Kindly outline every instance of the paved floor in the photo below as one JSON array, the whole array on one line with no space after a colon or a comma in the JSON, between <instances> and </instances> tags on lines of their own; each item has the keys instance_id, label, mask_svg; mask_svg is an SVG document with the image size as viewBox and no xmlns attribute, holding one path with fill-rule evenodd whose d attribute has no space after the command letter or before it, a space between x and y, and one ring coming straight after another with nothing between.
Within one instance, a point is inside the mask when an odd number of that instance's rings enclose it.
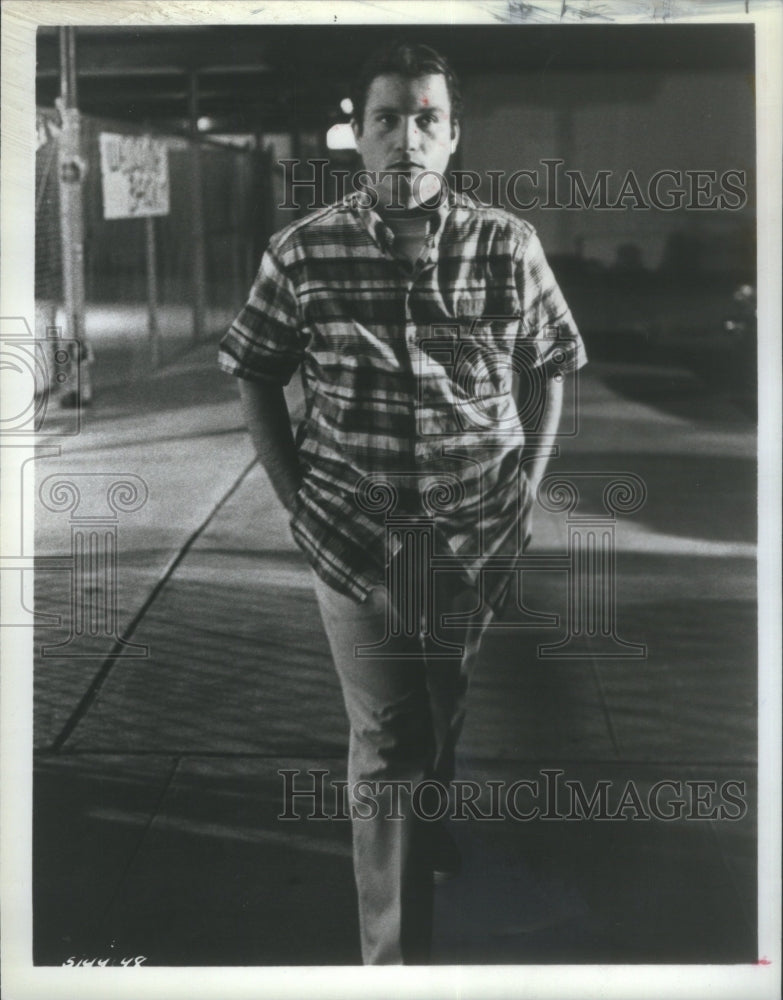
<instances>
[{"instance_id":1,"label":"paved floor","mask_svg":"<svg viewBox=\"0 0 783 1000\"><path fill-rule=\"evenodd\" d=\"M190 351L151 378L100 391L78 437L56 439L62 454L36 462L38 483L55 474L98 486L133 475L144 481L149 499L103 529L116 540L116 627L108 627L97 563L83 579L63 565L36 573L36 609L61 621L36 632L34 903L36 963L59 964L71 957L145 955L148 965L345 965L359 962L348 822L280 820L284 770L327 769L329 780L343 778L347 727L306 567L243 431L234 382L214 370L214 344ZM478 807L486 814L488 781L558 781L549 817L454 823L466 860L462 876L437 891L436 963L752 962L756 960L755 763L756 745L755 426L745 410L697 382L687 371L628 364L594 364L579 381L579 433L565 441L552 471L583 474L586 511L597 512L607 474L630 472L646 483L647 501L637 513L616 518L616 633L626 642L646 647L643 658L614 658L608 645L581 641L579 658L539 656L537 648L565 638L567 573L555 570L526 573L521 605L510 601L506 626L490 632L473 689L458 774L486 788ZM37 555L71 557L75 513L36 505ZM538 510L534 552L565 556L568 536L566 515ZM71 642L71 592L82 585L102 626L78 644ZM581 818L574 799L576 785L587 795L605 789L607 818ZM533 612L559 616L557 625L518 628ZM96 517L103 493L79 512ZM662 814L649 815L657 786Z\"/></svg>"}]
</instances>

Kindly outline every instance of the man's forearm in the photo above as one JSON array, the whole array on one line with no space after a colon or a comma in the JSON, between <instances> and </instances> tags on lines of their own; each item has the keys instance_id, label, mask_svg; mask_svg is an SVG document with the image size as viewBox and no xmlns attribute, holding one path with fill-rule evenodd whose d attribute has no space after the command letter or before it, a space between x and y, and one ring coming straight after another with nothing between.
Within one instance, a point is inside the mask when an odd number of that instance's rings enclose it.
<instances>
[{"instance_id":1,"label":"man's forearm","mask_svg":"<svg viewBox=\"0 0 783 1000\"><path fill-rule=\"evenodd\" d=\"M240 393L244 415L256 453L270 480L277 496L285 508L291 511L295 495L301 483L301 472L288 409L282 387L278 385L241 380Z\"/></svg>"},{"instance_id":2,"label":"man's forearm","mask_svg":"<svg viewBox=\"0 0 783 1000\"><path fill-rule=\"evenodd\" d=\"M563 382L550 377L545 384L545 397L541 414L534 428L525 428L526 432L535 434L535 440L531 443L531 447L525 451L525 471L531 486L535 489L542 478L551 455L551 451L556 439L563 406Z\"/></svg>"}]
</instances>

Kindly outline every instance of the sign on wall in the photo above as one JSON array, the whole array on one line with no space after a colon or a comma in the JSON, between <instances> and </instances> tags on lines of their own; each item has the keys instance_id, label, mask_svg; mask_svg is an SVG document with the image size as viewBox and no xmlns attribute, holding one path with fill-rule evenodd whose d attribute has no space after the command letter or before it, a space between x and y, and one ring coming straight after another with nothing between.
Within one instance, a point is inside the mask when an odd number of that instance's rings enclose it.
<instances>
[{"instance_id":1,"label":"sign on wall","mask_svg":"<svg viewBox=\"0 0 783 1000\"><path fill-rule=\"evenodd\" d=\"M104 218L109 219L165 215L169 214L169 186L168 153L166 142L149 136L138 136L107 133L100 133L100 154L103 194Z\"/></svg>"}]
</instances>

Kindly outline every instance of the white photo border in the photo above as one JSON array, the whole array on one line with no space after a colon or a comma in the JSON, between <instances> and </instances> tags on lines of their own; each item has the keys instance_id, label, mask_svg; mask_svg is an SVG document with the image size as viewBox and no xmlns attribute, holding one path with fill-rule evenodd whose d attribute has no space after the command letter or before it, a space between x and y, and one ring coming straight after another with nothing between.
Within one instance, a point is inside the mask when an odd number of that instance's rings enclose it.
<instances>
[{"instance_id":1,"label":"white photo border","mask_svg":"<svg viewBox=\"0 0 783 1000\"><path fill-rule=\"evenodd\" d=\"M402 0L321 2L230 0L223 2L119 0L4 0L2 7L2 278L0 316L33 317L34 193L35 47L37 26L79 24L116 26L263 23L495 23L529 8L532 19L545 23L576 23L584 14L600 14L605 23L660 23L661 10L670 23L754 23L756 27L756 115L758 197L759 441L759 775L758 904L759 964L728 966L504 966L409 968L209 968L64 969L32 966L31 849L32 775L32 636L29 629L0 629L5 668L2 672L2 944L4 995L10 1000L56 1000L60 998L160 998L329 997L407 996L450 997L651 997L776 998L780 980L781 648L780 448L781 408L781 52L783 48L783 6L778 2L747 2L583 3L540 0L535 4L462 2L430 3ZM12 489L3 489L2 532L18 531L20 511L14 509Z\"/></svg>"}]
</instances>

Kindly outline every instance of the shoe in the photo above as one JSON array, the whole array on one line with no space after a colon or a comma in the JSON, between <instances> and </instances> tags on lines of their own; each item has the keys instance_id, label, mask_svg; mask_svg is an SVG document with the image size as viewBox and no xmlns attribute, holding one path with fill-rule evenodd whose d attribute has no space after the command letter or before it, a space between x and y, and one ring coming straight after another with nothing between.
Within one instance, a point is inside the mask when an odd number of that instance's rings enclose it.
<instances>
[{"instance_id":1,"label":"shoe","mask_svg":"<svg viewBox=\"0 0 783 1000\"><path fill-rule=\"evenodd\" d=\"M441 884L453 878L459 874L462 864L461 853L454 839L442 822L428 822L427 827L427 845L434 884Z\"/></svg>"}]
</instances>

